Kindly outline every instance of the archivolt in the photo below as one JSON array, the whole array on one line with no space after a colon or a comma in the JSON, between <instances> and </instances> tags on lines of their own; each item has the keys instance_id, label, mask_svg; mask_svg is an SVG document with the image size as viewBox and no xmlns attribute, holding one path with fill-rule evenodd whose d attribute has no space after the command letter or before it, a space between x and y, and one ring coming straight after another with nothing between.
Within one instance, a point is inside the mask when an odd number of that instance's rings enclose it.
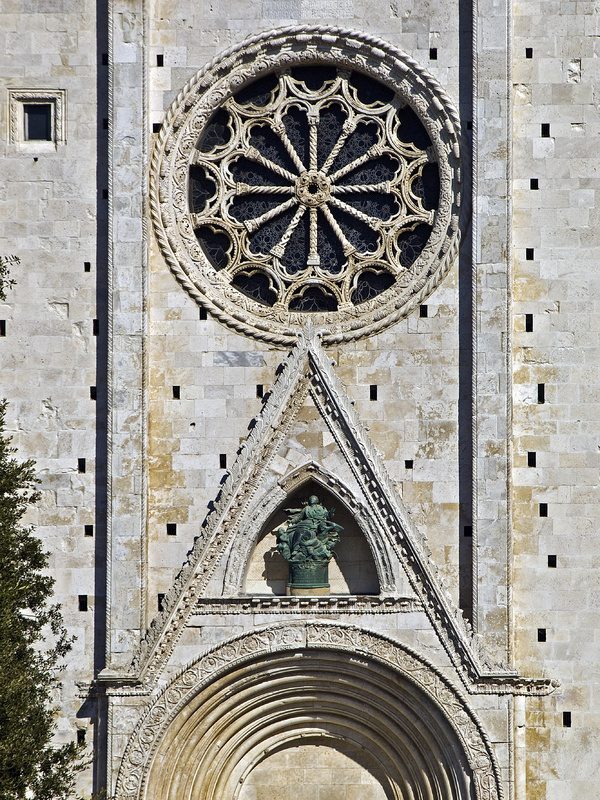
<instances>
[{"instance_id":1,"label":"archivolt","mask_svg":"<svg viewBox=\"0 0 600 800\"><path fill-rule=\"evenodd\" d=\"M498 772L486 735L463 697L438 670L404 645L355 627L309 622L276 626L235 638L208 653L184 670L149 707L128 744L117 785L117 797L127 800L218 800L235 797L235 787L271 749L307 739L365 748L382 766L388 778L387 796L399 800L498 800L502 796Z\"/></svg>"}]
</instances>

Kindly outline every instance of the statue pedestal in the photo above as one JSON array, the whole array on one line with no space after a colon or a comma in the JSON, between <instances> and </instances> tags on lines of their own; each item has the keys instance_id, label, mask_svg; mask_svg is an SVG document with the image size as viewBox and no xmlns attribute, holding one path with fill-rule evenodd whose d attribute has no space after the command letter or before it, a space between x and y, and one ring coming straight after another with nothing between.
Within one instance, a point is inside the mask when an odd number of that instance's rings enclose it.
<instances>
[{"instance_id":1,"label":"statue pedestal","mask_svg":"<svg viewBox=\"0 0 600 800\"><path fill-rule=\"evenodd\" d=\"M292 586L288 584L287 589L287 596L321 596L330 594L330 586L322 587L302 587Z\"/></svg>"},{"instance_id":2,"label":"statue pedestal","mask_svg":"<svg viewBox=\"0 0 600 800\"><path fill-rule=\"evenodd\" d=\"M328 578L328 561L319 562L306 561L302 562L289 562L289 582L287 588L287 594L291 596L322 595L326 595L330 593L330 588Z\"/></svg>"}]
</instances>

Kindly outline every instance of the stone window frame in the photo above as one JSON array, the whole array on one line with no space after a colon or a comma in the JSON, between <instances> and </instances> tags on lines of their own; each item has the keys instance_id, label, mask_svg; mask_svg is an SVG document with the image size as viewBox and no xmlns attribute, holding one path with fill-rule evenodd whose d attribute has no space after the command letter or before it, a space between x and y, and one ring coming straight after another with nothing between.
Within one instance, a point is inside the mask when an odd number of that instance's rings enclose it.
<instances>
[{"instance_id":1,"label":"stone window frame","mask_svg":"<svg viewBox=\"0 0 600 800\"><path fill-rule=\"evenodd\" d=\"M52 152L56 150L58 145L66 144L66 91L49 89L8 89L9 123L8 140L10 145L16 146L20 150L43 152ZM37 105L51 105L51 140L26 140L25 135L25 128L24 109L25 105Z\"/></svg>"}]
</instances>

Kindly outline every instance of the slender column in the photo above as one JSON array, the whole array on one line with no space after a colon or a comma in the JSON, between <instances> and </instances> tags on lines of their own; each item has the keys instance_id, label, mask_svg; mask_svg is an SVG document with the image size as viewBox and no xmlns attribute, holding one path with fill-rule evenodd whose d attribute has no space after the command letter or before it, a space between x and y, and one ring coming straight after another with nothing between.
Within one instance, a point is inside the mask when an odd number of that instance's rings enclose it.
<instances>
[{"instance_id":1,"label":"slender column","mask_svg":"<svg viewBox=\"0 0 600 800\"><path fill-rule=\"evenodd\" d=\"M143 359L146 240L143 219L146 150L145 129L144 0L114 0L109 10L110 41L109 188L109 325L109 462L107 664L107 671L118 671L128 666L144 625L144 503L143 480L144 468Z\"/></svg>"}]
</instances>

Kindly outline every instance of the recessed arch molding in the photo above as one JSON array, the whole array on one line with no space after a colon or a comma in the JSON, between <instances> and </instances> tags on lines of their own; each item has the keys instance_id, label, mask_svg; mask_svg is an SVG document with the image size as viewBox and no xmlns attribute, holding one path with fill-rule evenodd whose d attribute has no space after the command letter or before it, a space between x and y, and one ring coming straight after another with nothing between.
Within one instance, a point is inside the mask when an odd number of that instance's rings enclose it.
<instances>
[{"instance_id":1,"label":"recessed arch molding","mask_svg":"<svg viewBox=\"0 0 600 800\"><path fill-rule=\"evenodd\" d=\"M501 784L490 741L466 699L439 670L405 645L361 628L334 623L298 622L266 627L228 640L191 663L151 702L128 743L117 780L116 795L120 800L221 800L234 797L246 775L274 749L310 741L365 750L380 764L386 778L385 795L394 800L502 800Z\"/></svg>"}]
</instances>

